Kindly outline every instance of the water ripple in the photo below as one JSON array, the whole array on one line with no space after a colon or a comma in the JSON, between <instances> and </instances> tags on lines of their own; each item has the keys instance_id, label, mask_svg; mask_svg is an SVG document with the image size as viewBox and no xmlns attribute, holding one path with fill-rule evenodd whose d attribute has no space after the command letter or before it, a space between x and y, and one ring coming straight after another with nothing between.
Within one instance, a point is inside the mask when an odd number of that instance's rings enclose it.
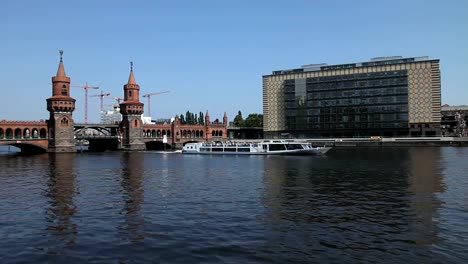
<instances>
[{"instance_id":1,"label":"water ripple","mask_svg":"<svg viewBox=\"0 0 468 264\"><path fill-rule=\"evenodd\" d=\"M422 263L463 263L468 261L466 250L468 207L467 148L407 148L337 149L322 157L272 157L172 155L152 152L130 153L109 152L99 153L27 156L0 155L0 263L63 263L142 263L313 263L317 262L338 263Z\"/></svg>"}]
</instances>

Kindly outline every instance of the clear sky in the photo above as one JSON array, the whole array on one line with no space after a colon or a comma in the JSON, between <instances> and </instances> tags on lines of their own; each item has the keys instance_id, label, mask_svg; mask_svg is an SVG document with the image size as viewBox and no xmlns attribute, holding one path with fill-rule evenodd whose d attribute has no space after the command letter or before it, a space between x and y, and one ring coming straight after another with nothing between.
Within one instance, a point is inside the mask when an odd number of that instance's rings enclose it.
<instances>
[{"instance_id":1,"label":"clear sky","mask_svg":"<svg viewBox=\"0 0 468 264\"><path fill-rule=\"evenodd\" d=\"M373 57L398 55L406 57L425 56L441 59L442 89L442 103L453 105L468 104L468 0L394 0L390 1L364 0L308 0L300 1L252 0L122 1L118 0L106 1L89 0L71 1L26 1L19 0L1 2L0 31L0 76L2 81L0 119L17 120L29 120L48 119L45 99L51 95L51 78L56 72L59 60L58 50L64 50L65 71L75 85L83 85L88 82L115 96L123 97L123 86L128 80L129 62L133 61L136 80L141 88L141 94L167 90L172 92L153 96L151 105L153 118L171 117L189 110L195 113L208 110L212 119L221 118L226 110L230 121L240 109L245 117L250 113L262 113L262 75L270 74L273 70L294 68L313 63L339 64L366 61ZM84 89L72 88L71 95L78 100L74 116L76 122L84 121ZM89 97L89 121L99 121L99 97ZM97 94L101 90L90 90L90 94ZM106 99L105 104L112 104L114 100ZM146 110L146 98L141 98Z\"/></svg>"}]
</instances>

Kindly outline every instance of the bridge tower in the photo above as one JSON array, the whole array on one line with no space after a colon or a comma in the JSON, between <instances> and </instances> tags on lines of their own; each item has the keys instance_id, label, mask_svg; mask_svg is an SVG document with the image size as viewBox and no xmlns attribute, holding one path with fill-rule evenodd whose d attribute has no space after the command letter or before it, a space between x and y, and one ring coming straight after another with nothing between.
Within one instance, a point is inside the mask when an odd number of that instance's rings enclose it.
<instances>
[{"instance_id":1,"label":"bridge tower","mask_svg":"<svg viewBox=\"0 0 468 264\"><path fill-rule=\"evenodd\" d=\"M210 117L207 109L205 116L205 126L208 126L210 123Z\"/></svg>"},{"instance_id":2,"label":"bridge tower","mask_svg":"<svg viewBox=\"0 0 468 264\"><path fill-rule=\"evenodd\" d=\"M48 152L76 152L76 147L74 137L74 122L72 117L72 113L75 108L75 99L70 96L70 77L66 76L66 75L62 59L63 51L60 49L60 61L56 76L52 76L52 96L47 99L47 110L51 113L48 122L47 120L48 132Z\"/></svg>"},{"instance_id":3,"label":"bridge tower","mask_svg":"<svg viewBox=\"0 0 468 264\"><path fill-rule=\"evenodd\" d=\"M140 87L135 81L133 70L133 64L131 61L131 69L128 81L128 83L124 85L124 101L120 105L120 112L122 115L122 122L120 123L120 127L122 138L122 148L126 150L145 150L146 146L143 140L143 126L141 116L143 113L143 108L144 104L139 101L139 97Z\"/></svg>"}]
</instances>

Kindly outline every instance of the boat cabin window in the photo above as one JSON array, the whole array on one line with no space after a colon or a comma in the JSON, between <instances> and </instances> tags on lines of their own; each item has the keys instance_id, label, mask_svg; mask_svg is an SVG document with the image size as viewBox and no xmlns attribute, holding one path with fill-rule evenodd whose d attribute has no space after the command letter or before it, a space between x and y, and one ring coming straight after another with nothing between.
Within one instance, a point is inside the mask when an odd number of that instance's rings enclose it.
<instances>
[{"instance_id":1,"label":"boat cabin window","mask_svg":"<svg viewBox=\"0 0 468 264\"><path fill-rule=\"evenodd\" d=\"M300 144L286 144L286 149L290 150L294 150L303 149L302 145Z\"/></svg>"},{"instance_id":2,"label":"boat cabin window","mask_svg":"<svg viewBox=\"0 0 468 264\"><path fill-rule=\"evenodd\" d=\"M269 147L269 151L277 151L286 150L285 145L283 144L270 144Z\"/></svg>"},{"instance_id":3,"label":"boat cabin window","mask_svg":"<svg viewBox=\"0 0 468 264\"><path fill-rule=\"evenodd\" d=\"M240 148L238 148L238 152L250 152L250 148L242 147Z\"/></svg>"}]
</instances>

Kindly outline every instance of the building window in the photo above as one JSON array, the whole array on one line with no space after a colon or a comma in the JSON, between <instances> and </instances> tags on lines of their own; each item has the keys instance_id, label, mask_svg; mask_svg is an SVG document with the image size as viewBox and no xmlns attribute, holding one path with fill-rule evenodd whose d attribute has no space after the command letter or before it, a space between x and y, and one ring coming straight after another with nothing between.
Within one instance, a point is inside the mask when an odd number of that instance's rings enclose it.
<instances>
[{"instance_id":1,"label":"building window","mask_svg":"<svg viewBox=\"0 0 468 264\"><path fill-rule=\"evenodd\" d=\"M66 85L63 85L61 90L61 94L64 96L68 96L68 91Z\"/></svg>"},{"instance_id":2,"label":"building window","mask_svg":"<svg viewBox=\"0 0 468 264\"><path fill-rule=\"evenodd\" d=\"M64 116L61 120L61 125L64 126L68 126L68 119L65 117Z\"/></svg>"}]
</instances>

